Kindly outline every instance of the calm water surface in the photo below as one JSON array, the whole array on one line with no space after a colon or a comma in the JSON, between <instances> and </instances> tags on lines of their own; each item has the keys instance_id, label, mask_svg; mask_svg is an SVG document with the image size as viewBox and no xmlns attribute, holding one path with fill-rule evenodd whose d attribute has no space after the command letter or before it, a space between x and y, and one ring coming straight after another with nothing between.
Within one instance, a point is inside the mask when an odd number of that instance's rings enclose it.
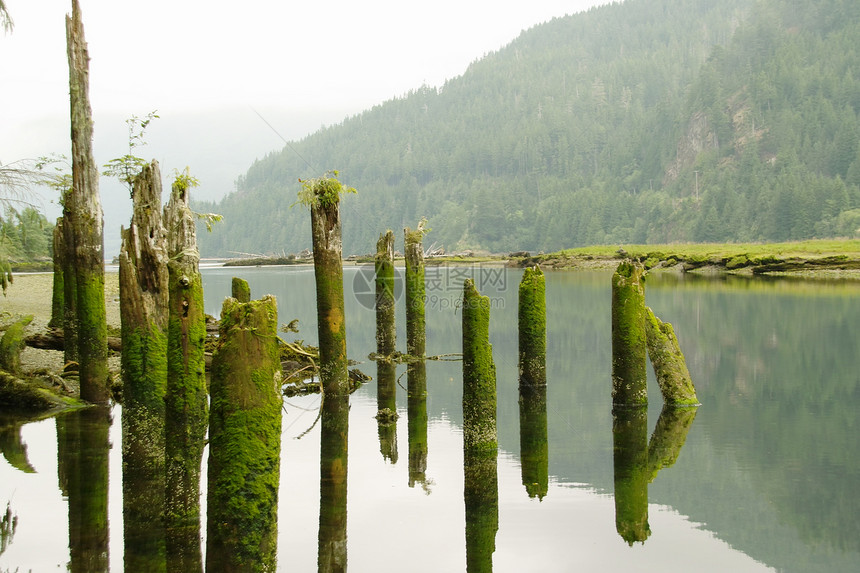
<instances>
[{"instance_id":1,"label":"calm water surface","mask_svg":"<svg viewBox=\"0 0 860 573\"><path fill-rule=\"evenodd\" d=\"M559 272L547 274L548 341L546 409L520 413L517 385L516 294L521 272L488 267L427 270L427 354L460 353L461 316L456 307L463 279L471 277L492 302L491 339L497 371L499 448L496 483L477 483L482 502L467 512L464 496L460 362L429 361L426 367L426 414L408 403L406 366L396 369L398 422L388 435L377 426L377 365L365 359L375 348L375 318L368 269L345 268L349 355L373 378L350 398L346 541L336 528L325 542L343 553L352 571L465 571L469 521L469 550L491 556L493 571L855 571L860 570L858 410L860 406L860 285L856 283L702 279L650 276L645 300L658 316L674 325L703 405L683 420L661 417L661 396L653 378L649 382L650 405L646 419L613 419L610 401L610 273ZM120 406L115 406L109 431L110 450L91 453L109 473L106 528L96 531L69 530L79 511L104 512L104 492L84 490L84 510L69 507L69 461L58 455L58 439L69 440L70 415L24 425L0 419L0 503L11 511L3 521L0 571L56 570L79 558L81 543L107 552L99 567L123 571ZM317 569L320 521L320 396L287 398L284 406L279 524L279 570L310 571ZM311 268L206 269L204 275L207 312L217 316L233 275L248 279L254 297L276 294L281 324L299 318L301 333L281 335L316 343L315 301ZM405 349L403 298L398 307L398 348ZM83 449L90 438L85 429L78 434Z\"/></svg>"}]
</instances>

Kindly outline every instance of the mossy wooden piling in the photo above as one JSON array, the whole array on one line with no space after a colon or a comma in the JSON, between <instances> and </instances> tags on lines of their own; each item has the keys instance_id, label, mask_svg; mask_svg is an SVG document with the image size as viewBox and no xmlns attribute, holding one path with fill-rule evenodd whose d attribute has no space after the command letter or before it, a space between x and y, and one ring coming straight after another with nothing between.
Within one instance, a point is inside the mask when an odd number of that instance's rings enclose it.
<instances>
[{"instance_id":1,"label":"mossy wooden piling","mask_svg":"<svg viewBox=\"0 0 860 573\"><path fill-rule=\"evenodd\" d=\"M169 304L167 350L168 380L165 399L166 473L166 517L168 569L193 571L202 570L202 556L200 552L200 484L202 455L209 416L205 370L204 344L206 333L202 280L199 270L199 253L197 247L194 215L189 207L188 184L179 177L172 185L170 199L165 207L163 219L168 239L168 276Z\"/></svg>"},{"instance_id":2,"label":"mossy wooden piling","mask_svg":"<svg viewBox=\"0 0 860 573\"><path fill-rule=\"evenodd\" d=\"M463 395L464 449L496 452L497 446L496 413L496 373L492 355L492 347L489 340L490 299L479 294L472 279L465 279L464 284L464 292L462 304Z\"/></svg>"},{"instance_id":3,"label":"mossy wooden piling","mask_svg":"<svg viewBox=\"0 0 860 573\"><path fill-rule=\"evenodd\" d=\"M405 279L407 355L423 358L425 354L426 339L425 320L425 270L423 246L423 238L426 233L426 220L422 219L415 230L404 228Z\"/></svg>"},{"instance_id":4,"label":"mossy wooden piling","mask_svg":"<svg viewBox=\"0 0 860 573\"><path fill-rule=\"evenodd\" d=\"M324 177L309 183L313 196L310 200L311 225L316 292L320 362L320 375L323 394L344 394L348 392L348 380L342 256L341 220L339 211L340 191L341 186L337 179ZM334 184L337 189L331 191Z\"/></svg>"},{"instance_id":5,"label":"mossy wooden piling","mask_svg":"<svg viewBox=\"0 0 860 573\"><path fill-rule=\"evenodd\" d=\"M21 353L26 344L25 337L25 329L34 319L34 315L27 315L9 326L0 338L0 369L16 375L21 373Z\"/></svg>"},{"instance_id":6,"label":"mossy wooden piling","mask_svg":"<svg viewBox=\"0 0 860 573\"><path fill-rule=\"evenodd\" d=\"M133 183L133 211L129 229L121 229L122 243L119 259L119 278L122 348L123 400L122 432L123 468L123 521L126 571L166 571L166 541L163 523L166 490L165 473L165 399L167 384L167 336L169 301L166 234L161 217L161 173L156 161L144 167Z\"/></svg>"},{"instance_id":7,"label":"mossy wooden piling","mask_svg":"<svg viewBox=\"0 0 860 573\"><path fill-rule=\"evenodd\" d=\"M232 277L231 286L231 296L238 301L244 303L250 302L251 298L251 294L250 287L246 280L238 277Z\"/></svg>"},{"instance_id":8,"label":"mossy wooden piling","mask_svg":"<svg viewBox=\"0 0 860 573\"><path fill-rule=\"evenodd\" d=\"M699 403L694 386L672 325L661 321L650 308L646 307L645 312L645 324L648 353L655 372L659 387L666 405L675 406L697 406Z\"/></svg>"},{"instance_id":9,"label":"mossy wooden piling","mask_svg":"<svg viewBox=\"0 0 860 573\"><path fill-rule=\"evenodd\" d=\"M230 297L223 302L218 343L212 359L209 437L206 570L275 571L277 563L277 502L280 462L281 413L282 404L280 359L277 338L277 309L275 298L270 295L244 304Z\"/></svg>"},{"instance_id":10,"label":"mossy wooden piling","mask_svg":"<svg viewBox=\"0 0 860 573\"><path fill-rule=\"evenodd\" d=\"M93 124L89 98L89 59L79 3L72 0L72 15L66 17L66 29L70 95L72 175L73 184L64 201L64 225L68 230L65 255L71 259L72 274L63 276L66 282L74 281L76 298L75 313L81 398L92 403L107 404L110 398L108 383L107 346L107 332L104 278L103 216L99 193L99 171L92 152Z\"/></svg>"},{"instance_id":11,"label":"mossy wooden piling","mask_svg":"<svg viewBox=\"0 0 860 573\"><path fill-rule=\"evenodd\" d=\"M395 303L394 289L395 277L393 257L394 247L394 236L392 231L388 230L379 237L375 259L375 291L376 329L377 355L389 357L395 353L396 346Z\"/></svg>"},{"instance_id":12,"label":"mossy wooden piling","mask_svg":"<svg viewBox=\"0 0 860 573\"><path fill-rule=\"evenodd\" d=\"M620 263L612 277L612 401L614 405L634 406L647 405L647 368L645 316L644 268L640 263L628 259Z\"/></svg>"},{"instance_id":13,"label":"mossy wooden piling","mask_svg":"<svg viewBox=\"0 0 860 573\"><path fill-rule=\"evenodd\" d=\"M521 394L524 387L544 386L546 382L546 321L545 278L543 273L539 267L535 266L525 269L519 287L518 310L519 381Z\"/></svg>"}]
</instances>

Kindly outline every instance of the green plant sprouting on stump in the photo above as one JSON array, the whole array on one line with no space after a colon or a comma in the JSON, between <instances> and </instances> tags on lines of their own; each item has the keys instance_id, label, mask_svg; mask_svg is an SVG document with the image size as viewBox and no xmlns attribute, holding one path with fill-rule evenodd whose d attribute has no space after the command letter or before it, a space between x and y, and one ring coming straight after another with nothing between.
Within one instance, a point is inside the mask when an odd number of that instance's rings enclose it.
<instances>
[{"instance_id":1,"label":"green plant sprouting on stump","mask_svg":"<svg viewBox=\"0 0 860 573\"><path fill-rule=\"evenodd\" d=\"M327 206L339 202L340 195L344 193L357 193L356 189L352 187L346 187L337 178L340 173L336 170L326 172L322 177L304 180L298 179L302 186L298 194L298 199L297 203L310 207L317 205Z\"/></svg>"}]
</instances>

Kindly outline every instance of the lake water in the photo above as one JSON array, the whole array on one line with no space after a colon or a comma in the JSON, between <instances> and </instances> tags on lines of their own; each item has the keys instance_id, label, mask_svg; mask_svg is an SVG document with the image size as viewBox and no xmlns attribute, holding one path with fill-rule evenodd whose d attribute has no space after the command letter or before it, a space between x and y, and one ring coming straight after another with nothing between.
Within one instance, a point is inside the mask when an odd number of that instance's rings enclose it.
<instances>
[{"instance_id":1,"label":"lake water","mask_svg":"<svg viewBox=\"0 0 860 573\"><path fill-rule=\"evenodd\" d=\"M322 544L355 571L464 571L468 551L492 562L492 571L860 571L860 422L860 283L649 276L645 299L656 315L674 325L702 405L682 419L661 415L662 400L650 369L648 418L614 419L611 406L610 274L606 272L547 272L547 391L545 408L519 409L517 376L517 288L522 271L488 267L427 269L427 355L452 354L461 351L461 315L457 308L463 278L473 278L480 291L492 298L491 339L497 372L499 445L495 479L466 481L462 445L462 363L457 361L429 361L426 365L426 404L408 401L406 366L396 368L398 424L386 433L377 426L377 365L365 359L375 348L375 319L368 268L345 267L348 352L373 379L350 396L345 526L326 523ZM120 406L115 406L109 431L110 451L90 452L108 472L108 492L71 483L69 461L58 455L58 436L67 441L74 414L22 425L0 420L0 517L5 506L0 571L29 571L104 569L123 571ZM278 571L314 571L320 550L320 396L285 399L278 527ZM217 316L233 275L247 279L255 299L269 292L277 296L280 324L299 318L300 335L281 335L316 343L315 301L312 269L304 267L205 269L204 282L207 312ZM84 496L85 510L108 515L108 522L96 532L68 528L80 520L68 497L73 490ZM82 566L80 546L97 547L105 555ZM398 302L398 349L405 350L403 297ZM88 451L87 424L80 424L78 450ZM463 486L479 502L466 505Z\"/></svg>"}]
</instances>

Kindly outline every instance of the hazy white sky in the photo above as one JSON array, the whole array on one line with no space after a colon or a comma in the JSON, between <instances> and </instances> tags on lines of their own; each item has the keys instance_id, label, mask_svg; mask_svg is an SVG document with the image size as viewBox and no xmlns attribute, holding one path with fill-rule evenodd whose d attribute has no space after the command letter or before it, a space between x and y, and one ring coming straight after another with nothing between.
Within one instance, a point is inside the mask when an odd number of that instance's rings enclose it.
<instances>
[{"instance_id":1,"label":"hazy white sky","mask_svg":"<svg viewBox=\"0 0 860 573\"><path fill-rule=\"evenodd\" d=\"M319 0L299 2L247 0L227 2L220 0L80 0L90 57L90 94L94 117L96 161L101 164L126 152L125 118L158 110L160 116L147 133L149 145L140 155L160 159L164 172L189 165L203 182L202 196L218 197L231 190L233 181L256 158L284 144L252 110L262 113L283 137L292 140L425 84L436 87L464 72L470 63L514 40L522 30L557 17L582 11L607 0L533 0L508 4L489 0L437 0L423 4L398 0ZM65 43L65 15L71 11L71 0L6 0L6 5L16 25L11 35L0 32L0 163L55 153L69 154L68 68Z\"/></svg>"}]
</instances>

